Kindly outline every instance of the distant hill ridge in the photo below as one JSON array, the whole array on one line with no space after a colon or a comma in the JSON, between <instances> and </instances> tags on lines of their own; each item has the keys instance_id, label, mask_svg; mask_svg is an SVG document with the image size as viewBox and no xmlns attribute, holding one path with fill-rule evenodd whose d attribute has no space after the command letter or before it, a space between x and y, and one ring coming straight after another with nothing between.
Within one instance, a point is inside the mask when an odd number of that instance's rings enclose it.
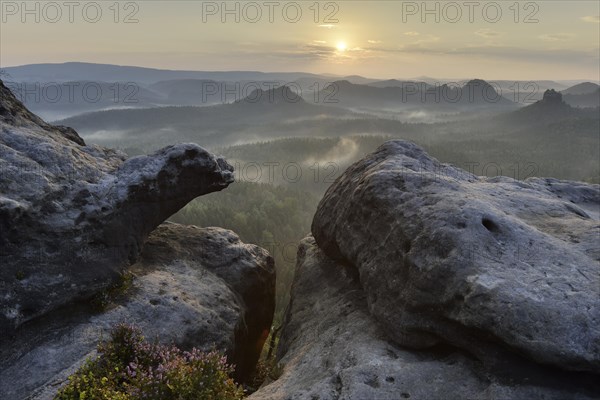
<instances>
[{"instance_id":1,"label":"distant hill ridge","mask_svg":"<svg viewBox=\"0 0 600 400\"><path fill-rule=\"evenodd\" d=\"M32 81L61 82L81 80L92 80L118 82L136 82L146 84L150 84L165 80L182 79L202 79L235 81L244 80L260 80L273 79L291 81L304 77L320 77L316 74L300 72L274 72L248 71L208 71L174 70L106 64L99 64L80 62L68 62L66 63L58 63L34 64L2 68L12 80L21 81Z\"/></svg>"},{"instance_id":2,"label":"distant hill ridge","mask_svg":"<svg viewBox=\"0 0 600 400\"><path fill-rule=\"evenodd\" d=\"M590 109L583 109L575 108L565 102L561 93L551 89L544 91L543 98L535 103L509 114L499 117L511 121L514 123L530 123L551 122L565 119L582 118L597 118L598 110Z\"/></svg>"},{"instance_id":3,"label":"distant hill ridge","mask_svg":"<svg viewBox=\"0 0 600 400\"><path fill-rule=\"evenodd\" d=\"M322 98L328 93L334 93L339 100L339 106L354 106L358 107L365 106L375 107L406 106L438 106L447 107L473 105L480 106L494 106L499 105L504 106L515 105L512 101L502 96L493 85L482 79L472 79L462 86L445 84L433 85L424 82L410 81L385 81L370 85L355 84L345 80L336 81L324 89ZM393 86L385 86L386 82Z\"/></svg>"},{"instance_id":4,"label":"distant hill ridge","mask_svg":"<svg viewBox=\"0 0 600 400\"><path fill-rule=\"evenodd\" d=\"M259 88L252 91L249 95L238 101L235 103L266 104L273 104L277 105L286 104L306 103L299 93L289 86L283 85L276 88L265 90Z\"/></svg>"},{"instance_id":5,"label":"distant hill ridge","mask_svg":"<svg viewBox=\"0 0 600 400\"><path fill-rule=\"evenodd\" d=\"M592 93L598 90L600 87L599 85L591 82L585 82L572 86L560 92L564 95L580 95Z\"/></svg>"}]
</instances>

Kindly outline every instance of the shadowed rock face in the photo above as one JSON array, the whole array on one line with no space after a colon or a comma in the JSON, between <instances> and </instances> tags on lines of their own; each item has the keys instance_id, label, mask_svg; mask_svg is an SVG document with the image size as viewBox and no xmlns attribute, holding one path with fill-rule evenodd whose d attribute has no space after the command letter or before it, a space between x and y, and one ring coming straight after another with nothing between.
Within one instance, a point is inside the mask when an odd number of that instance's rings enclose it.
<instances>
[{"instance_id":1,"label":"shadowed rock face","mask_svg":"<svg viewBox=\"0 0 600 400\"><path fill-rule=\"evenodd\" d=\"M121 152L96 146L86 146L82 139L70 128L50 126L31 113L0 82L0 294L0 333L4 336L25 322L75 300L87 298L111 283L127 265L135 261L148 234L163 221L195 197L224 189L233 181L233 169L226 161L211 154L195 144L184 144L166 147L152 155L128 158Z\"/></svg>"},{"instance_id":2,"label":"shadowed rock face","mask_svg":"<svg viewBox=\"0 0 600 400\"><path fill-rule=\"evenodd\" d=\"M219 326L213 327L216 332L209 334L212 328L206 327L198 333L202 338L191 338L196 342L200 341L208 349L208 343L224 343L218 347L227 351L231 362L236 364L236 377L243 381L253 371L271 326L275 307L275 273L274 260L266 250L255 245L243 243L235 233L225 229L212 227L201 228L170 223L165 223L153 231L144 247L141 260L132 267L133 271L141 269L143 273L153 268L158 271L183 260L191 265L195 270L206 271L214 275L227 285L228 289L222 292L233 292L236 297L235 301L240 304L233 335L219 333ZM219 316L220 312L212 307L197 299L195 300L213 315ZM195 283L198 298L202 298L204 289L199 286L210 286L204 282ZM173 323L172 331L178 331L177 325ZM226 301L222 301L224 307L229 307ZM165 313L165 320L172 319Z\"/></svg>"},{"instance_id":3,"label":"shadowed rock face","mask_svg":"<svg viewBox=\"0 0 600 400\"><path fill-rule=\"evenodd\" d=\"M166 223L161 225L149 235L139 260L129 268L134 275L129 289L112 299L109 308L93 313L85 309L53 313L51 318L32 321L33 328L19 335L0 349L0 398L49 400L88 356L92 356L99 340L107 338L116 324L124 322L138 326L148 340L156 339L165 344L177 344L188 351L192 346L208 352L214 348L227 352L229 362L236 364L237 378L244 379L253 370L272 320L274 305L275 274L273 260L266 250L243 243L235 233L221 228L203 228Z\"/></svg>"},{"instance_id":4,"label":"shadowed rock face","mask_svg":"<svg viewBox=\"0 0 600 400\"><path fill-rule=\"evenodd\" d=\"M312 229L317 244L329 257L355 267L371 313L396 343L414 348L425 348L444 343L464 349L489 366L499 365L511 354L519 354L534 362L563 369L598 373L600 369L600 220L600 186L538 178L519 181L504 177L488 178L475 176L431 158L419 146L403 141L390 141L348 169L327 191L314 218Z\"/></svg>"}]
</instances>

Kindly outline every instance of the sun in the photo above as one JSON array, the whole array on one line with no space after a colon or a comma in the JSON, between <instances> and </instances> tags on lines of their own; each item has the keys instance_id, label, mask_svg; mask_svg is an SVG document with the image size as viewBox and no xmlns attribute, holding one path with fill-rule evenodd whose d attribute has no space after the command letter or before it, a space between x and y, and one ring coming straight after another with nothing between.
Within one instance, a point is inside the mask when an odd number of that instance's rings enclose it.
<instances>
[{"instance_id":1,"label":"sun","mask_svg":"<svg viewBox=\"0 0 600 400\"><path fill-rule=\"evenodd\" d=\"M337 43L336 47L338 51L343 52L347 49L347 46L345 42L341 41Z\"/></svg>"}]
</instances>

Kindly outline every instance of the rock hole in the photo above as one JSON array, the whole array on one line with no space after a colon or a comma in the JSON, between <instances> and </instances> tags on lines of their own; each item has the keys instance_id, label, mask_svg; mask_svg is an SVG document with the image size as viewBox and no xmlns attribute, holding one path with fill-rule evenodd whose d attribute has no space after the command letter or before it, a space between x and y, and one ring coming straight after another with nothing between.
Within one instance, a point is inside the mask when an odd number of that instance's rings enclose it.
<instances>
[{"instance_id":1,"label":"rock hole","mask_svg":"<svg viewBox=\"0 0 600 400\"><path fill-rule=\"evenodd\" d=\"M401 397L406 399L411 397L409 393L403 392L402 394L401 392Z\"/></svg>"},{"instance_id":2,"label":"rock hole","mask_svg":"<svg viewBox=\"0 0 600 400\"><path fill-rule=\"evenodd\" d=\"M36 314L36 310L32 308L25 308L21 310L20 311L21 315L26 318Z\"/></svg>"},{"instance_id":3,"label":"rock hole","mask_svg":"<svg viewBox=\"0 0 600 400\"><path fill-rule=\"evenodd\" d=\"M495 233L495 232L499 232L499 227L495 222L490 219L486 217L483 217L482 220L482 225L489 231Z\"/></svg>"},{"instance_id":4,"label":"rock hole","mask_svg":"<svg viewBox=\"0 0 600 400\"><path fill-rule=\"evenodd\" d=\"M367 385L373 388L377 388L380 387L379 383L376 376L372 377L363 382Z\"/></svg>"},{"instance_id":5,"label":"rock hole","mask_svg":"<svg viewBox=\"0 0 600 400\"><path fill-rule=\"evenodd\" d=\"M570 204L566 203L565 206L566 209L571 212L585 219L590 219L590 216L582 210L579 208Z\"/></svg>"},{"instance_id":6,"label":"rock hole","mask_svg":"<svg viewBox=\"0 0 600 400\"><path fill-rule=\"evenodd\" d=\"M192 159L196 157L199 153L197 149L193 148L189 149L186 149L184 154L185 158L190 159Z\"/></svg>"},{"instance_id":7,"label":"rock hole","mask_svg":"<svg viewBox=\"0 0 600 400\"><path fill-rule=\"evenodd\" d=\"M390 376L385 378L386 382L393 383L395 380L395 378Z\"/></svg>"}]
</instances>

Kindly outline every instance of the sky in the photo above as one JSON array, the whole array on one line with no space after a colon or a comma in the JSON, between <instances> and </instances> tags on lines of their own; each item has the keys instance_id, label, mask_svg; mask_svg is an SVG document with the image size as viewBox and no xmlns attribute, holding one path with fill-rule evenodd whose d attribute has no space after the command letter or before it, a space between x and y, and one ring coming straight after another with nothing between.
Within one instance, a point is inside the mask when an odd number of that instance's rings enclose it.
<instances>
[{"instance_id":1,"label":"sky","mask_svg":"<svg viewBox=\"0 0 600 400\"><path fill-rule=\"evenodd\" d=\"M399 79L426 76L443 78L600 80L600 1L443 1L439 2L383 1L243 1L239 2L185 1L32 1L28 2L0 0L0 67L37 63L77 61L189 70L231 70L296 71Z\"/></svg>"}]
</instances>

